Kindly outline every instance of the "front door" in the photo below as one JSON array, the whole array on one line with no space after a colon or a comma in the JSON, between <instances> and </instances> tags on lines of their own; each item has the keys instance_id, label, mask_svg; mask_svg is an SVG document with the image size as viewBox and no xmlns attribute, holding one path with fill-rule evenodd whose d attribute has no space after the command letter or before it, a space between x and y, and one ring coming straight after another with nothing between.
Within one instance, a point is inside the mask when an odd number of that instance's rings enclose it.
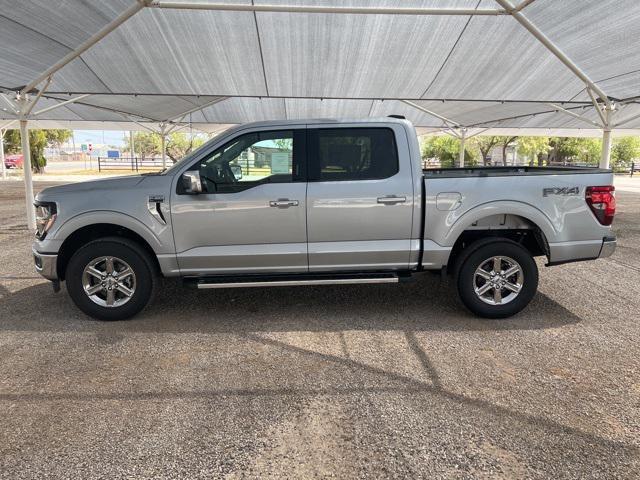
<instances>
[{"instance_id":1,"label":"front door","mask_svg":"<svg viewBox=\"0 0 640 480\"><path fill-rule=\"evenodd\" d=\"M239 135L189 168L199 171L203 188L203 194L191 195L182 192L180 180L171 204L172 218L178 263L182 275L296 272L308 272L306 224L306 185L303 171L305 132L301 129L253 132Z\"/></svg>"}]
</instances>

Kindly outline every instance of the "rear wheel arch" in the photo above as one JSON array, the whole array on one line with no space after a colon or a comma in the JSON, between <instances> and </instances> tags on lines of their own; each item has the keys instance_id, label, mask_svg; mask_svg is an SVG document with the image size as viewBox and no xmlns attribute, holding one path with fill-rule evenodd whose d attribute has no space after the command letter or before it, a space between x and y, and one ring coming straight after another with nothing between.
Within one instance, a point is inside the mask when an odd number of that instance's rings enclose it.
<instances>
[{"instance_id":1,"label":"rear wheel arch","mask_svg":"<svg viewBox=\"0 0 640 480\"><path fill-rule=\"evenodd\" d=\"M487 243L505 240L509 240L521 245L529 251L532 256L549 256L549 247L547 234L536 222L524 216L508 213L500 213L475 219L470 223L466 223L464 228L459 233L452 247L447 267L448 271L454 272L456 263L462 254L471 245L477 246L479 241L486 239ZM500 222L496 222L496 217L502 217Z\"/></svg>"}]
</instances>

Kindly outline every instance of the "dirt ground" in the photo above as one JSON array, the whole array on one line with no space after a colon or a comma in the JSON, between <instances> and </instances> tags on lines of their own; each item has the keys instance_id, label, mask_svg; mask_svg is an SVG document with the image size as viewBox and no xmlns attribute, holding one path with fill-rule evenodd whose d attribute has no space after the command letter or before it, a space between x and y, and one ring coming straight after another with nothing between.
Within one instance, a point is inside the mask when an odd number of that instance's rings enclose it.
<instances>
[{"instance_id":1,"label":"dirt ground","mask_svg":"<svg viewBox=\"0 0 640 480\"><path fill-rule=\"evenodd\" d=\"M526 311L508 320L488 321L472 317L460 304L451 285L430 274L401 285L314 287L193 291L167 281L153 305L132 321L109 323L93 321L76 310L63 289L58 295L34 271L30 251L31 237L24 226L24 201L20 182L0 182L0 478L336 478L638 478L640 463L640 187L619 188L615 229L620 244L612 258L548 268L541 265L540 291Z\"/></svg>"}]
</instances>

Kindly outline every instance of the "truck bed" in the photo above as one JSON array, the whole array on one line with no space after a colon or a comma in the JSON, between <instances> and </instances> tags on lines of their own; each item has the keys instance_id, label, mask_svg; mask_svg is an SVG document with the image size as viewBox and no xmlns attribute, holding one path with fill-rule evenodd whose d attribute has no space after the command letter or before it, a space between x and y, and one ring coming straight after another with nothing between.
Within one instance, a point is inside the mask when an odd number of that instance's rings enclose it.
<instances>
[{"instance_id":1,"label":"truck bed","mask_svg":"<svg viewBox=\"0 0 640 480\"><path fill-rule=\"evenodd\" d=\"M530 228L540 232L544 238L550 263L558 263L599 257L604 239L612 235L610 227L599 224L585 200L586 189L590 186L613 185L613 176L611 170L581 167L484 167L431 169L423 170L424 196L424 223L425 259L430 259L427 250L453 246L464 230L526 229Z\"/></svg>"}]
</instances>

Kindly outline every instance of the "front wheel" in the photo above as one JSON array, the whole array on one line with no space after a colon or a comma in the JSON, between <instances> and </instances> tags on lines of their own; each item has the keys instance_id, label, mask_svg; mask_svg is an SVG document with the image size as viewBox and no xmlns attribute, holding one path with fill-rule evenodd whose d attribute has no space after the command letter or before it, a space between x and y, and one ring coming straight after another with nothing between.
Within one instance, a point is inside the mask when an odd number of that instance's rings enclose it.
<instances>
[{"instance_id":1,"label":"front wheel","mask_svg":"<svg viewBox=\"0 0 640 480\"><path fill-rule=\"evenodd\" d=\"M470 245L467 252L460 259L457 274L457 282L458 292L464 305L476 315L487 318L504 318L514 315L527 306L536 293L538 282L538 271L537 266L529 251L519 244L506 239L483 240L475 245Z\"/></svg>"},{"instance_id":2,"label":"front wheel","mask_svg":"<svg viewBox=\"0 0 640 480\"><path fill-rule=\"evenodd\" d=\"M151 299L155 281L155 270L148 254L134 242L116 237L94 240L78 250L69 261L66 273L67 289L73 301L84 313L101 320L122 320L132 317L143 309Z\"/></svg>"}]
</instances>

